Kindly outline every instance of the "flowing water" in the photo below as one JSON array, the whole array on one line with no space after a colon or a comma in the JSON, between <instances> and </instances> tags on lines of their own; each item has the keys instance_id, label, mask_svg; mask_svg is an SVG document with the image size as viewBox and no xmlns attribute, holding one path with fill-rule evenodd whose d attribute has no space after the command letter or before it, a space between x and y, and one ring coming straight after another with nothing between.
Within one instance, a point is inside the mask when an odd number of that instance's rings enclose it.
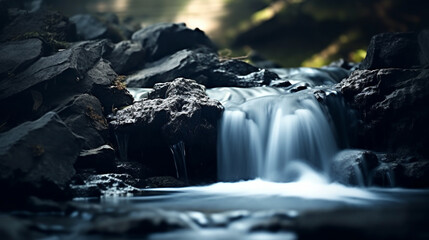
<instances>
[{"instance_id":1,"label":"flowing water","mask_svg":"<svg viewBox=\"0 0 429 240\"><path fill-rule=\"evenodd\" d=\"M219 182L214 185L142 190L146 196L75 200L75 209L64 216L33 216L51 239L134 239L149 226L156 226L150 235L142 235L148 239L385 239L428 239L429 233L427 226L429 209L427 205L428 190L412 190L389 188L372 188L350 187L336 183L329 169L333 158L344 150L352 138L350 128L353 124L353 117L338 94L329 87L347 75L347 71L333 68L317 69L273 69L294 85L287 88L218 88L206 90L210 97L217 99L226 107L218 126L218 170ZM178 178L187 181L186 155L183 143L171 146ZM149 89L130 89L139 100L147 96ZM308 89L293 93L294 87L306 84ZM121 229L132 228L131 235L122 235ZM315 96L323 92L321 100Z\"/></svg>"}]
</instances>

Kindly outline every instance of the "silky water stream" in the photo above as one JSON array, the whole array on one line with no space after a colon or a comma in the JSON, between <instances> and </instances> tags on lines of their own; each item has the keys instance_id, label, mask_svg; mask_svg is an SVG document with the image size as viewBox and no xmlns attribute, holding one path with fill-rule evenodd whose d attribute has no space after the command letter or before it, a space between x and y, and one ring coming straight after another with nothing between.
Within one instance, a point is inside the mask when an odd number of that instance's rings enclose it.
<instances>
[{"instance_id":1,"label":"silky water stream","mask_svg":"<svg viewBox=\"0 0 429 240\"><path fill-rule=\"evenodd\" d=\"M118 229L136 226L136 233L145 232L144 227L156 221L159 232L143 236L149 239L405 239L429 239L427 224L429 210L427 204L429 194L427 190L412 190L392 188L352 187L337 183L330 170L330 165L335 156L345 150L352 135L350 129L355 119L343 102L341 96L329 87L348 74L346 70L334 68L311 69L302 68L298 69L273 69L284 79L288 79L293 85L287 88L218 88L206 90L209 96L218 100L226 107L218 128L218 184L180 188L147 189L149 196L105 198L95 203L88 199L75 201L83 210L70 213L78 224L71 223L76 230L74 234L61 235L69 239L114 239L133 238L141 235L108 235L95 233L90 235L80 234L86 225L104 216L112 219L111 226L105 220L101 228L120 233ZM180 144L170 147L176 161L177 176L186 179L186 154ZM140 89L130 89L136 98L144 98L148 90ZM324 101L318 101L316 92L323 93ZM306 90L293 92L298 86L307 86Z\"/></svg>"}]
</instances>

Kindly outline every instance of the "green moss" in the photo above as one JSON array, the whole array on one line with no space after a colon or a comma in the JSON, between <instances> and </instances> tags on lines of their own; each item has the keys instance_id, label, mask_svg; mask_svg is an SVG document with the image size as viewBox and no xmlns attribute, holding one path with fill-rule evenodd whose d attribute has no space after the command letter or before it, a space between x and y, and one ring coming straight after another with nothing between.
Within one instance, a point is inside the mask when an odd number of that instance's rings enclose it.
<instances>
[{"instance_id":1,"label":"green moss","mask_svg":"<svg viewBox=\"0 0 429 240\"><path fill-rule=\"evenodd\" d=\"M45 42L52 48L55 50L68 48L70 45L70 43L56 40L56 34L51 33L49 32L39 31L36 31L32 32L27 32L16 37L11 40L14 41L23 40L33 38L38 38Z\"/></svg>"}]
</instances>

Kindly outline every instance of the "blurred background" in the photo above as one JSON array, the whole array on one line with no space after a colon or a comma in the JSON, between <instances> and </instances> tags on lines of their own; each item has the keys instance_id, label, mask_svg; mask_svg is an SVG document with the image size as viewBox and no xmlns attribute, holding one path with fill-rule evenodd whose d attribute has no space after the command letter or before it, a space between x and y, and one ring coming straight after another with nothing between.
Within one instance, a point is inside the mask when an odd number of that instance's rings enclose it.
<instances>
[{"instance_id":1,"label":"blurred background","mask_svg":"<svg viewBox=\"0 0 429 240\"><path fill-rule=\"evenodd\" d=\"M117 14L121 21L131 21L143 27L158 22L184 22L191 28L197 27L206 32L220 48L220 54L226 57L234 57L247 56L254 52L285 67L309 66L314 67L322 66L340 58L356 62L360 61L365 57L366 49L372 35L382 32L393 31L417 31L428 27L429 17L429 1L425 0L48 0L48 4L68 16L80 13L102 13L111 12Z\"/></svg>"}]
</instances>

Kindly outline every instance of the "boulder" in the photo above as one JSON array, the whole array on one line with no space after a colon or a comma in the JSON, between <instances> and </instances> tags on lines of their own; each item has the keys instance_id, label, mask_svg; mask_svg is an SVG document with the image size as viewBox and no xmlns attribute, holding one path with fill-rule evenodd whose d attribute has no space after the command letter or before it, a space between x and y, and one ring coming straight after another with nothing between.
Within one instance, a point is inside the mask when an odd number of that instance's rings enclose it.
<instances>
[{"instance_id":1,"label":"boulder","mask_svg":"<svg viewBox=\"0 0 429 240\"><path fill-rule=\"evenodd\" d=\"M93 149L105 144L109 135L108 130L108 125L107 121L104 117L102 107L98 99L95 97L88 94L83 94L71 98L67 103L55 109L55 110L68 127L77 135L83 138L83 143L82 148L85 150Z\"/></svg>"},{"instance_id":2,"label":"boulder","mask_svg":"<svg viewBox=\"0 0 429 240\"><path fill-rule=\"evenodd\" d=\"M379 164L377 156L373 153L369 151L359 150L345 150L338 153L333 159L331 163L330 172L331 179L342 184L358 186L368 186L371 182L371 178L373 174L374 170Z\"/></svg>"},{"instance_id":3,"label":"boulder","mask_svg":"<svg viewBox=\"0 0 429 240\"><path fill-rule=\"evenodd\" d=\"M428 35L426 31L419 34L412 32L408 33L382 33L374 36L371 40L367 51L367 55L360 65L360 69L365 69L370 70L388 68L403 68L407 69L414 68L423 68L429 66L429 59L428 44L426 40L428 40Z\"/></svg>"},{"instance_id":4,"label":"boulder","mask_svg":"<svg viewBox=\"0 0 429 240\"><path fill-rule=\"evenodd\" d=\"M2 199L21 199L27 196L33 195L45 198L61 199L65 197L64 191L75 172L73 166L79 154L81 148L80 139L72 133L62 120L54 112L49 112L38 120L24 123L4 133L0 134L0 184L5 194Z\"/></svg>"},{"instance_id":5,"label":"boulder","mask_svg":"<svg viewBox=\"0 0 429 240\"><path fill-rule=\"evenodd\" d=\"M170 150L174 153L172 146L183 141L185 148L181 150L186 152L186 162L189 178L195 182L211 179L215 180L216 148L217 122L223 110L222 105L217 101L211 99L206 95L204 86L198 84L193 80L178 78L172 82L156 84L148 99L137 102L130 106L117 112L110 123L114 129L118 139L119 150L127 154L121 154L124 158L136 160L157 171L157 176L164 175L177 176L173 154L169 154Z\"/></svg>"},{"instance_id":6,"label":"boulder","mask_svg":"<svg viewBox=\"0 0 429 240\"><path fill-rule=\"evenodd\" d=\"M160 83L170 81L178 77L190 78L207 87L253 87L267 85L274 79L278 78L277 74L271 72L263 69L259 69L248 64L237 60L220 61L217 55L207 48L192 50L185 49L155 62L149 63L141 70L129 76L126 81L128 87L153 87L156 83Z\"/></svg>"},{"instance_id":7,"label":"boulder","mask_svg":"<svg viewBox=\"0 0 429 240\"><path fill-rule=\"evenodd\" d=\"M45 46L43 42L39 39L35 38L31 38L26 40L11 42L4 43L0 45L0 81L5 78L12 74L16 74L23 70L45 54Z\"/></svg>"},{"instance_id":8,"label":"boulder","mask_svg":"<svg viewBox=\"0 0 429 240\"><path fill-rule=\"evenodd\" d=\"M140 43L136 42L128 41L123 41L115 45L115 46L111 54L107 58L111 63L112 66L116 73L121 74L125 74L131 71L136 70L144 66L145 52Z\"/></svg>"},{"instance_id":9,"label":"boulder","mask_svg":"<svg viewBox=\"0 0 429 240\"><path fill-rule=\"evenodd\" d=\"M200 30L198 28L193 30L186 27L185 23L158 23L160 24L155 24L142 29L136 32L132 36L132 40L141 43L146 52L146 59L149 61L155 61L172 54L183 49L192 49L202 47L206 47L216 51L216 47L206 35Z\"/></svg>"},{"instance_id":10,"label":"boulder","mask_svg":"<svg viewBox=\"0 0 429 240\"><path fill-rule=\"evenodd\" d=\"M76 30L78 38L82 40L91 40L107 38L114 42L118 42L122 40L122 36L109 27L108 23L102 21L98 18L90 14L78 14L70 17L70 21L76 25Z\"/></svg>"},{"instance_id":11,"label":"boulder","mask_svg":"<svg viewBox=\"0 0 429 240\"><path fill-rule=\"evenodd\" d=\"M5 27L0 35L0 42L15 40L20 40L28 38L37 37L43 38L47 42L54 46L58 45L62 42L70 42L76 40L76 29L74 24L69 21L69 19L58 12L46 10L41 10L33 12L22 11Z\"/></svg>"},{"instance_id":12,"label":"boulder","mask_svg":"<svg viewBox=\"0 0 429 240\"><path fill-rule=\"evenodd\" d=\"M429 110L426 105L429 101L429 70L379 69L381 70L358 70L353 72L350 77L344 80L337 86L343 95L345 99L353 108L357 110L362 123L358 135L357 147L385 152L410 154L415 155L429 156L429 139L427 138L429 131L427 124L429 120Z\"/></svg>"},{"instance_id":13,"label":"boulder","mask_svg":"<svg viewBox=\"0 0 429 240\"><path fill-rule=\"evenodd\" d=\"M97 148L87 150L83 150L80 154L74 166L77 169L86 169L90 168L95 169L99 173L105 173L114 171L116 169L115 156L115 150L111 146L107 145L103 145Z\"/></svg>"}]
</instances>

